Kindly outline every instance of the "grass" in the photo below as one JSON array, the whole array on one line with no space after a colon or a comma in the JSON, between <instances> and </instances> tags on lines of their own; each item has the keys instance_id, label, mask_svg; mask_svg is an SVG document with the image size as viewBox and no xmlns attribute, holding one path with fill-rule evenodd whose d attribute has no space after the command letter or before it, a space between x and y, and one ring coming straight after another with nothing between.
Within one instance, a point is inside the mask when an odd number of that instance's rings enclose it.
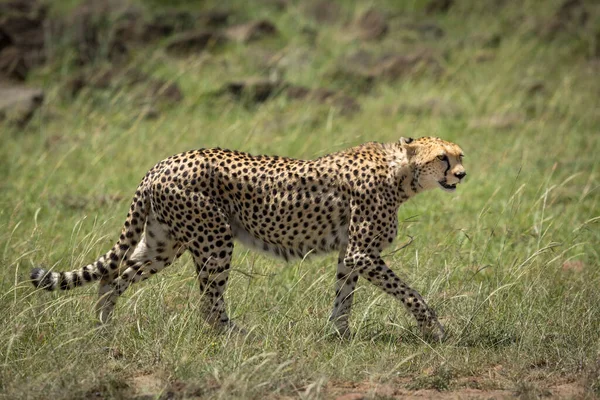
<instances>
[{"instance_id":1,"label":"grass","mask_svg":"<svg viewBox=\"0 0 600 400\"><path fill-rule=\"evenodd\" d=\"M367 4L402 15L392 20L393 31L380 43L365 44L349 39L344 22L327 26L314 24L296 5L283 12L230 2L226 4L254 17L268 17L282 30L279 38L244 46L234 44L222 52L181 59L166 56L160 45L136 49L130 62L152 75L177 82L186 96L180 104L162 107L157 120L143 119L140 93L124 88L84 92L72 101L61 94L73 68L65 57L35 71L28 82L46 89L45 105L26 129L0 124L0 261L0 398L129 398L133 395L226 398L330 397L348 387L362 387L373 398L382 384L409 390L503 389L523 398L545 396L560 384L578 384L581 396L600 396L598 367L600 340L600 228L600 150L597 65L590 61L591 38L584 29L564 31L552 41L538 37L536 29L560 6L560 2L525 2L521 8L508 4L496 10L458 3L447 15L425 17L420 2L407 2L399 13L391 1ZM30 268L39 265L67 270L95 259L116 241L133 191L146 170L165 156L193 148L219 146L252 152L311 158L367 141L434 135L459 143L466 153L465 163L469 176L456 195L429 192L400 207L398 247L410 234L415 241L404 250L386 256L387 263L434 306L450 334L442 345L422 342L414 323L401 306L364 282L359 285L351 325L356 336L348 342L337 339L327 319L333 300L335 254L287 264L237 247L227 297L230 315L254 334L254 340L213 332L202 321L191 259L185 256L171 268L127 292L118 304L112 325L97 329L93 313L95 286L66 293L38 293L26 282ZM261 56L272 53L292 61L280 71L290 83L339 88L358 97L363 111L347 118L329 106L277 98L260 105L249 106L208 95L229 79L270 73ZM356 94L350 82L330 80L340 58L362 47L381 54L421 47L444 51L442 76L425 73L379 84L371 94ZM404 19L433 21L447 32L441 40L398 41ZM433 98L454 109L450 114L404 112ZM299 33L305 25L319 30L315 46ZM485 49L480 43L495 33L502 38L498 49ZM368 7L363 3L345 3L348 19ZM532 82L542 82L543 91L533 94L526 90ZM494 120L514 119L505 129L495 127ZM494 55L488 62L475 62L481 52ZM590 3L593 19L599 8Z\"/></svg>"}]
</instances>

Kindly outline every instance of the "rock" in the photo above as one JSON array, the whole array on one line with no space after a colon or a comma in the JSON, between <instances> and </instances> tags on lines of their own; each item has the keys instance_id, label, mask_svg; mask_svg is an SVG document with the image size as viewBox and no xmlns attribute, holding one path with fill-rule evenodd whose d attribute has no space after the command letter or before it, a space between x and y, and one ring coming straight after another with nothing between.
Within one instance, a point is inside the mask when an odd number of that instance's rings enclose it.
<instances>
[{"instance_id":1,"label":"rock","mask_svg":"<svg viewBox=\"0 0 600 400\"><path fill-rule=\"evenodd\" d=\"M44 43L42 24L42 20L39 16L31 17L23 15L8 15L0 19L0 28L7 36L11 37L13 44L20 46L36 46L41 47Z\"/></svg>"},{"instance_id":2,"label":"rock","mask_svg":"<svg viewBox=\"0 0 600 400\"><path fill-rule=\"evenodd\" d=\"M258 20L234 26L226 30L225 35L230 39L242 43L246 43L268 37L277 36L278 31L274 24L267 20Z\"/></svg>"},{"instance_id":3,"label":"rock","mask_svg":"<svg viewBox=\"0 0 600 400\"><path fill-rule=\"evenodd\" d=\"M0 86L0 120L7 120L20 126L26 125L43 102L44 98L44 93L41 89L22 86Z\"/></svg>"},{"instance_id":4,"label":"rock","mask_svg":"<svg viewBox=\"0 0 600 400\"><path fill-rule=\"evenodd\" d=\"M382 57L371 69L371 73L375 76L395 80L401 77L412 74L421 69L425 69L435 73L440 73L443 69L436 56L430 50L422 50L409 55L393 54Z\"/></svg>"},{"instance_id":5,"label":"rock","mask_svg":"<svg viewBox=\"0 0 600 400\"><path fill-rule=\"evenodd\" d=\"M582 26L586 23L589 18L589 13L586 9L582 0L566 0L557 11L555 15L555 18L563 22L568 23L574 23Z\"/></svg>"},{"instance_id":6,"label":"rock","mask_svg":"<svg viewBox=\"0 0 600 400\"><path fill-rule=\"evenodd\" d=\"M188 12L179 10L166 10L154 15L150 22L137 23L133 32L135 39L145 43L157 40L174 34L192 30L197 30L197 26L212 26L211 23L210 11L200 16L196 16ZM206 22L202 17L208 15Z\"/></svg>"},{"instance_id":7,"label":"rock","mask_svg":"<svg viewBox=\"0 0 600 400\"><path fill-rule=\"evenodd\" d=\"M169 9L158 13L154 15L153 22L157 23L158 21L162 24L170 26L174 32L181 32L196 29L197 25L197 18L191 13L183 10L173 9Z\"/></svg>"},{"instance_id":8,"label":"rock","mask_svg":"<svg viewBox=\"0 0 600 400\"><path fill-rule=\"evenodd\" d=\"M441 27L434 23L409 23L402 26L407 29L415 32L425 39L439 39L445 36L445 31Z\"/></svg>"},{"instance_id":9,"label":"rock","mask_svg":"<svg viewBox=\"0 0 600 400\"><path fill-rule=\"evenodd\" d=\"M28 72L33 66L41 64L45 60L44 45L44 20L46 16L46 7L32 0L14 0L0 3L0 73L5 79L16 80L24 80Z\"/></svg>"},{"instance_id":10,"label":"rock","mask_svg":"<svg viewBox=\"0 0 600 400\"><path fill-rule=\"evenodd\" d=\"M76 97L85 86L86 88L86 82L85 77L81 74L77 74L76 76L72 77L68 80L64 86L64 93L68 94L68 96L72 97Z\"/></svg>"},{"instance_id":11,"label":"rock","mask_svg":"<svg viewBox=\"0 0 600 400\"><path fill-rule=\"evenodd\" d=\"M477 53L476 51L474 58L475 62L479 63L483 63L492 61L496 59L496 55L494 52L486 51L478 51Z\"/></svg>"},{"instance_id":12,"label":"rock","mask_svg":"<svg viewBox=\"0 0 600 400\"><path fill-rule=\"evenodd\" d=\"M341 15L341 9L338 3L334 1L324 0L318 0L316 1L312 1L305 3L304 11L307 16L314 18L317 22L324 23L332 23L337 22Z\"/></svg>"},{"instance_id":13,"label":"rock","mask_svg":"<svg viewBox=\"0 0 600 400\"><path fill-rule=\"evenodd\" d=\"M310 95L311 91L309 88L302 86L290 86L286 88L286 94L288 98L293 99L305 99Z\"/></svg>"},{"instance_id":14,"label":"rock","mask_svg":"<svg viewBox=\"0 0 600 400\"><path fill-rule=\"evenodd\" d=\"M150 92L152 97L157 100L172 103L177 103L183 100L184 96L179 87L175 82L169 82L158 79L152 79L150 86Z\"/></svg>"},{"instance_id":15,"label":"rock","mask_svg":"<svg viewBox=\"0 0 600 400\"><path fill-rule=\"evenodd\" d=\"M394 55L390 55L381 59L371 70L374 75L388 78L394 80L404 75L408 75L413 69L415 65L418 61L414 57L395 54Z\"/></svg>"},{"instance_id":16,"label":"rock","mask_svg":"<svg viewBox=\"0 0 600 400\"><path fill-rule=\"evenodd\" d=\"M143 30L139 21L133 20L127 20L121 21L115 23L113 28L112 41L121 43L124 45L131 42L140 41L140 39L145 32Z\"/></svg>"},{"instance_id":17,"label":"rock","mask_svg":"<svg viewBox=\"0 0 600 400\"><path fill-rule=\"evenodd\" d=\"M79 74L72 78L67 82L66 89L71 96L75 96L85 87L93 89L107 89L112 87L142 85L148 88L146 97L151 101L163 101L171 103L180 102L184 97L182 92L178 85L174 82L170 82L155 78L136 69L132 69L122 70L116 67L106 69L94 70Z\"/></svg>"},{"instance_id":18,"label":"rock","mask_svg":"<svg viewBox=\"0 0 600 400\"><path fill-rule=\"evenodd\" d=\"M566 0L558 9L550 20L546 21L538 30L539 35L547 39L553 39L561 32L568 30L570 28L576 28L583 27L587 22L589 18L589 14L582 0Z\"/></svg>"},{"instance_id":19,"label":"rock","mask_svg":"<svg viewBox=\"0 0 600 400\"><path fill-rule=\"evenodd\" d=\"M528 96L535 96L546 92L546 86L544 82L540 80L532 79L528 79L530 80L525 80L521 82L520 87L526 92Z\"/></svg>"},{"instance_id":20,"label":"rock","mask_svg":"<svg viewBox=\"0 0 600 400\"><path fill-rule=\"evenodd\" d=\"M108 60L114 63L124 63L128 58L129 48L125 42L117 39L114 39L109 42L108 47Z\"/></svg>"},{"instance_id":21,"label":"rock","mask_svg":"<svg viewBox=\"0 0 600 400\"><path fill-rule=\"evenodd\" d=\"M369 9L360 16L357 22L357 25L360 31L359 37L364 40L377 40L383 38L387 33L389 29L388 23L385 15L382 13L374 9Z\"/></svg>"},{"instance_id":22,"label":"rock","mask_svg":"<svg viewBox=\"0 0 600 400\"><path fill-rule=\"evenodd\" d=\"M160 113L155 107L151 105L147 105L147 106L142 107L140 113L143 119L150 120L154 120L160 117Z\"/></svg>"},{"instance_id":23,"label":"rock","mask_svg":"<svg viewBox=\"0 0 600 400\"><path fill-rule=\"evenodd\" d=\"M330 75L331 79L344 82L355 91L362 92L368 92L380 79L394 80L423 71L432 72L439 75L443 70L442 66L438 61L438 57L430 50L424 49L408 55L395 53L382 56L378 58L363 50L361 50L345 58Z\"/></svg>"},{"instance_id":24,"label":"rock","mask_svg":"<svg viewBox=\"0 0 600 400\"><path fill-rule=\"evenodd\" d=\"M202 30L182 33L175 36L167 43L165 50L169 53L182 56L198 53L203 51L221 46L229 40L218 32Z\"/></svg>"},{"instance_id":25,"label":"rock","mask_svg":"<svg viewBox=\"0 0 600 400\"><path fill-rule=\"evenodd\" d=\"M320 104L327 104L339 110L342 115L350 115L360 111L360 105L355 98L333 90L322 88L311 89L303 86L291 85L281 81L276 81L259 78L249 78L244 80L230 82L225 85L222 91L233 95L238 99L252 103L258 103L263 102L282 92L290 99L297 100L315 101Z\"/></svg>"},{"instance_id":26,"label":"rock","mask_svg":"<svg viewBox=\"0 0 600 400\"><path fill-rule=\"evenodd\" d=\"M26 55L23 50L15 46L10 46L3 49L0 53L0 74L9 79L21 81L25 80L30 68L26 61Z\"/></svg>"},{"instance_id":27,"label":"rock","mask_svg":"<svg viewBox=\"0 0 600 400\"><path fill-rule=\"evenodd\" d=\"M0 52L5 48L10 46L14 43L13 42L9 35L6 33L0 28Z\"/></svg>"},{"instance_id":28,"label":"rock","mask_svg":"<svg viewBox=\"0 0 600 400\"><path fill-rule=\"evenodd\" d=\"M196 17L188 12L177 10L166 10L154 15L150 22L143 21L141 12L134 8L121 14L119 20L115 25L113 37L117 38L121 42L126 45L131 42L138 42L145 43L157 40L175 33L193 29L196 25Z\"/></svg>"},{"instance_id":29,"label":"rock","mask_svg":"<svg viewBox=\"0 0 600 400\"><path fill-rule=\"evenodd\" d=\"M270 80L261 78L248 78L248 79L237 81L233 81L225 84L223 91L227 92L235 96L236 98L255 103L263 102L281 90L285 85L283 82Z\"/></svg>"},{"instance_id":30,"label":"rock","mask_svg":"<svg viewBox=\"0 0 600 400\"><path fill-rule=\"evenodd\" d=\"M346 116L354 114L360 111L361 107L357 100L353 97L328 89L320 88L312 89L302 86L288 86L285 90L288 98L296 100L312 100L322 104L328 104L340 110L341 114Z\"/></svg>"},{"instance_id":31,"label":"rock","mask_svg":"<svg viewBox=\"0 0 600 400\"><path fill-rule=\"evenodd\" d=\"M197 22L200 26L212 28L222 28L228 24L233 15L233 11L223 10L209 10L209 11L199 14L197 18L196 17Z\"/></svg>"},{"instance_id":32,"label":"rock","mask_svg":"<svg viewBox=\"0 0 600 400\"><path fill-rule=\"evenodd\" d=\"M428 14L441 13L447 13L454 3L454 0L430 0L425 9L426 13Z\"/></svg>"},{"instance_id":33,"label":"rock","mask_svg":"<svg viewBox=\"0 0 600 400\"><path fill-rule=\"evenodd\" d=\"M7 14L16 12L25 14L29 14L37 12L41 8L45 8L44 6L39 4L36 0L8 0L0 2L0 14L7 15Z\"/></svg>"},{"instance_id":34,"label":"rock","mask_svg":"<svg viewBox=\"0 0 600 400\"><path fill-rule=\"evenodd\" d=\"M486 48L498 48L500 45L502 41L502 37L500 34L496 33L487 38L482 45Z\"/></svg>"},{"instance_id":35,"label":"rock","mask_svg":"<svg viewBox=\"0 0 600 400\"><path fill-rule=\"evenodd\" d=\"M160 21L147 22L143 27L140 35L140 39L144 42L149 42L153 41L172 35L175 31L173 26L167 23Z\"/></svg>"},{"instance_id":36,"label":"rock","mask_svg":"<svg viewBox=\"0 0 600 400\"><path fill-rule=\"evenodd\" d=\"M310 91L309 96L311 98L313 98L321 102L325 102L333 98L338 94L334 91L329 89L321 88L317 88Z\"/></svg>"}]
</instances>

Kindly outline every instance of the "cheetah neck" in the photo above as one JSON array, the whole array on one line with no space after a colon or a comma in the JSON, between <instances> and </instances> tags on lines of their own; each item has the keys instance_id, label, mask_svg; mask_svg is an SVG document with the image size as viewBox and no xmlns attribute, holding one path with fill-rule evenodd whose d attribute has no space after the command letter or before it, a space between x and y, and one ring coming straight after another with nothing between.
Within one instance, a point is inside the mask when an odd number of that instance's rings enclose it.
<instances>
[{"instance_id":1,"label":"cheetah neck","mask_svg":"<svg viewBox=\"0 0 600 400\"><path fill-rule=\"evenodd\" d=\"M388 154L388 165L390 173L390 184L394 189L396 206L398 207L403 203L415 195L419 192L418 179L414 165L410 163L405 149L395 144L387 148Z\"/></svg>"}]
</instances>

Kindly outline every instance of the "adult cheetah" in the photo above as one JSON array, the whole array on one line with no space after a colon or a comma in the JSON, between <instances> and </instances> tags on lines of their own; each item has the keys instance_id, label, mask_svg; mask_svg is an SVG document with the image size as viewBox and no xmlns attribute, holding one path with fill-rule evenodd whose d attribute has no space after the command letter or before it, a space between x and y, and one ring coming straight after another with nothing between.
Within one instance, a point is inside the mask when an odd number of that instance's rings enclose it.
<instances>
[{"instance_id":1,"label":"adult cheetah","mask_svg":"<svg viewBox=\"0 0 600 400\"><path fill-rule=\"evenodd\" d=\"M456 144L438 138L424 137L417 139L403 138L393 143L368 143L312 160L300 160L274 156L254 156L241 152L216 148L195 150L175 155L156 164L145 176L136 191L119 239L112 249L91 264L69 272L54 272L36 268L31 271L31 281L37 288L66 290L100 280L99 299L96 308L101 322L108 322L118 298L131 284L146 279L169 265L188 249L191 253L196 267L206 320L219 327L234 327L227 314L223 294L227 284L235 238L245 244L286 259L339 250L334 306L330 319L342 335L349 335L348 324L355 286L360 276L396 298L413 314L423 332L441 340L443 328L420 294L402 281L386 265L380 254L395 239L397 232L397 210L402 203L420 192L436 188L452 192L466 175L462 162L463 152Z\"/></svg>"}]
</instances>

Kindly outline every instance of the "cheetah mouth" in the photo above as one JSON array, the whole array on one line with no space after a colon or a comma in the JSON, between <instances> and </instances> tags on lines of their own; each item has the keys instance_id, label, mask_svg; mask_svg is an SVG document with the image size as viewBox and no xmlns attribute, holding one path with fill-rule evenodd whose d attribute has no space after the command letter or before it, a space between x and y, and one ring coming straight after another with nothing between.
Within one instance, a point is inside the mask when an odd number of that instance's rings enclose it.
<instances>
[{"instance_id":1,"label":"cheetah mouth","mask_svg":"<svg viewBox=\"0 0 600 400\"><path fill-rule=\"evenodd\" d=\"M457 187L457 183L455 184L449 184L445 181L447 180L438 181L438 182L443 190L450 192L454 192L455 191Z\"/></svg>"}]
</instances>

